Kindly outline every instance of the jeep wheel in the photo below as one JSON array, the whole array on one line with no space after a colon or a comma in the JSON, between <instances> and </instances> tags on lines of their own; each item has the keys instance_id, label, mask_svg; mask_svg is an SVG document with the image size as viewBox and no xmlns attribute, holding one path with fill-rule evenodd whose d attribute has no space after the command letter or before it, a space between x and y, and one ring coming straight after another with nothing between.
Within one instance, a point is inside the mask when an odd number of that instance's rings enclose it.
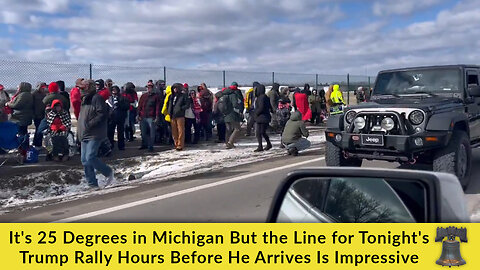
<instances>
[{"instance_id":1,"label":"jeep wheel","mask_svg":"<svg viewBox=\"0 0 480 270\"><path fill-rule=\"evenodd\" d=\"M463 131L454 131L451 138L449 143L446 148L437 151L434 156L433 161L433 170L439 172L443 172L450 173L456 175L459 179L462 186L464 190L467 188L470 180L471 164L471 158L472 152L468 135Z\"/></svg>"},{"instance_id":2,"label":"jeep wheel","mask_svg":"<svg viewBox=\"0 0 480 270\"><path fill-rule=\"evenodd\" d=\"M327 141L326 144L326 152L325 156L326 160L326 165L330 167L361 167L362 163L362 159L358 159L354 158L345 159L341 150L341 149L336 146L332 143Z\"/></svg>"}]
</instances>

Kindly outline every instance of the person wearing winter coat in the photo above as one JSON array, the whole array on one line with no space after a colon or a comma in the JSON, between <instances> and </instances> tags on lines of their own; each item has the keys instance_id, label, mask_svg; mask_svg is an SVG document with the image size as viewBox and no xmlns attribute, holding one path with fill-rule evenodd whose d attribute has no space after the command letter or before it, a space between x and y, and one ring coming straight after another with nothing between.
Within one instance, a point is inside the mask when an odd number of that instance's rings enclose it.
<instances>
[{"instance_id":1,"label":"person wearing winter coat","mask_svg":"<svg viewBox=\"0 0 480 270\"><path fill-rule=\"evenodd\" d=\"M311 88L309 84L308 83L304 85L304 87L303 92L308 96L310 96L312 93L311 89L309 88Z\"/></svg>"},{"instance_id":2,"label":"person wearing winter coat","mask_svg":"<svg viewBox=\"0 0 480 270\"><path fill-rule=\"evenodd\" d=\"M309 133L305 125L305 123L302 119L302 114L298 111L296 111L291 114L290 120L288 121L282 134L282 143L286 148L289 155L294 155L294 156L298 155L298 152L308 149L311 145L310 141L307 140Z\"/></svg>"},{"instance_id":3,"label":"person wearing winter coat","mask_svg":"<svg viewBox=\"0 0 480 270\"><path fill-rule=\"evenodd\" d=\"M287 122L290 118L291 114L290 100L288 98L282 97L279 102L277 111L276 112L277 119L278 123L278 128L283 134L283 131Z\"/></svg>"},{"instance_id":4,"label":"person wearing winter coat","mask_svg":"<svg viewBox=\"0 0 480 270\"><path fill-rule=\"evenodd\" d=\"M125 131L124 129L125 125L125 121L127 117L128 112L130 108L130 105L127 99L120 94L120 88L117 86L112 86L112 94L107 101L110 108L110 114L109 118L107 134L111 145L114 146L114 139L115 129L117 132L117 145L119 150L121 151L125 150Z\"/></svg>"},{"instance_id":5,"label":"person wearing winter coat","mask_svg":"<svg viewBox=\"0 0 480 270\"><path fill-rule=\"evenodd\" d=\"M81 159L85 172L85 177L90 187L97 188L99 187L95 171L98 171L106 177L106 181L105 186L110 185L114 179L114 173L112 169L98 158L98 154L100 146L107 138L107 130L109 111L108 106L103 98L97 94L95 83L92 79L84 81L85 86L82 90L82 103L77 128L78 138L81 143Z\"/></svg>"},{"instance_id":6,"label":"person wearing winter coat","mask_svg":"<svg viewBox=\"0 0 480 270\"><path fill-rule=\"evenodd\" d=\"M254 127L255 123L254 111L255 97L255 91L256 87L260 84L257 82L253 82L252 88L251 88L246 92L244 104L245 110L245 114L247 115L247 119L246 136L251 136L251 132Z\"/></svg>"},{"instance_id":7,"label":"person wearing winter coat","mask_svg":"<svg viewBox=\"0 0 480 270\"><path fill-rule=\"evenodd\" d=\"M48 92L49 92L43 100L44 105L45 103L46 110L50 110L52 102L57 99L61 101L62 103L63 108L68 111L67 108L69 108L69 101L63 95L59 93L59 88L57 83L55 82L51 82L48 86Z\"/></svg>"},{"instance_id":8,"label":"person wearing winter coat","mask_svg":"<svg viewBox=\"0 0 480 270\"><path fill-rule=\"evenodd\" d=\"M67 137L69 132L71 128L71 120L70 113L63 109L62 101L58 100L54 100L50 109L46 117L47 125L48 126L46 134L51 136L52 145L53 147L50 153L47 154L47 159L51 158L56 161L67 161L69 158L69 146Z\"/></svg>"},{"instance_id":9,"label":"person wearing winter coat","mask_svg":"<svg viewBox=\"0 0 480 270\"><path fill-rule=\"evenodd\" d=\"M213 119L215 120L217 128L217 138L216 143L225 143L226 141L226 127L225 118L223 114L219 111L218 104L219 99L223 96L223 91L227 88L223 88L222 91L217 92L215 95L215 101L213 111Z\"/></svg>"},{"instance_id":10,"label":"person wearing winter coat","mask_svg":"<svg viewBox=\"0 0 480 270\"><path fill-rule=\"evenodd\" d=\"M208 89L205 83L203 83L197 88L202 110L200 113L200 127L201 133L205 136L205 140L208 141L212 138L213 134L212 127L213 112L214 102L214 96L212 92Z\"/></svg>"},{"instance_id":11,"label":"person wearing winter coat","mask_svg":"<svg viewBox=\"0 0 480 270\"><path fill-rule=\"evenodd\" d=\"M142 140L142 144L140 150L146 149L150 152L154 151L155 132L156 132L157 121L159 121L161 112L161 101L159 95L155 92L153 87L149 87L151 88L147 88L147 93L142 94L139 101L138 106L138 119L140 123L141 134Z\"/></svg>"},{"instance_id":12,"label":"person wearing winter coat","mask_svg":"<svg viewBox=\"0 0 480 270\"><path fill-rule=\"evenodd\" d=\"M304 90L298 91L298 90L294 92L293 99L293 107L297 110L302 114L302 120L304 121L308 121L310 120L312 116L312 112L309 105L308 98L306 91Z\"/></svg>"},{"instance_id":13,"label":"person wearing winter coat","mask_svg":"<svg viewBox=\"0 0 480 270\"><path fill-rule=\"evenodd\" d=\"M66 91L65 82L60 80L56 82L59 88L59 92L63 97L64 95L65 99L69 102L65 105L64 104L64 109L69 112L70 108L70 96L68 92Z\"/></svg>"},{"instance_id":14,"label":"person wearing winter coat","mask_svg":"<svg viewBox=\"0 0 480 270\"><path fill-rule=\"evenodd\" d=\"M81 90L83 86L83 81L86 79L82 78L80 78L75 81L75 87L71 89L70 95L71 101L71 107L73 108L74 114L77 120L79 116L81 104Z\"/></svg>"},{"instance_id":15,"label":"person wearing winter coat","mask_svg":"<svg viewBox=\"0 0 480 270\"><path fill-rule=\"evenodd\" d=\"M277 111L280 98L280 94L279 89L280 85L276 83L274 83L271 90L267 93L268 98L269 96L271 106L272 108L272 122L271 120L273 130L281 134L281 130L279 129L276 111Z\"/></svg>"},{"instance_id":16,"label":"person wearing winter coat","mask_svg":"<svg viewBox=\"0 0 480 270\"><path fill-rule=\"evenodd\" d=\"M227 132L226 133L226 140L227 138L226 147L227 149L231 149L235 147L235 143L240 132L240 124L242 121L241 112L243 112L243 100L238 93L241 91L235 88L237 87L233 86L222 91L223 94L220 98L217 105L220 112L223 114Z\"/></svg>"},{"instance_id":17,"label":"person wearing winter coat","mask_svg":"<svg viewBox=\"0 0 480 270\"><path fill-rule=\"evenodd\" d=\"M261 84L257 86L255 93L256 95L254 115L255 115L256 131L256 135L258 143L258 146L255 152L259 152L266 151L272 148L272 144L271 143L267 131L269 124L271 120L271 114L272 110L269 98L265 95L265 86ZM264 138L267 144L265 148L263 148L262 141L262 137Z\"/></svg>"},{"instance_id":18,"label":"person wearing winter coat","mask_svg":"<svg viewBox=\"0 0 480 270\"><path fill-rule=\"evenodd\" d=\"M124 90L123 96L126 98L130 105L126 123L125 132L125 138L131 143L134 139L135 130L135 126L137 115L138 96L136 91L135 90L135 85L131 82L127 82L124 87L125 91Z\"/></svg>"},{"instance_id":19,"label":"person wearing winter coat","mask_svg":"<svg viewBox=\"0 0 480 270\"><path fill-rule=\"evenodd\" d=\"M42 100L46 97L47 90L47 86L45 82L41 82L37 84L37 88L32 94L33 98L34 110L34 115L33 120L35 127L35 134L33 140L33 145L36 147L42 147L43 136L42 132L39 132L39 128L42 121L46 115L45 111L46 107Z\"/></svg>"},{"instance_id":20,"label":"person wearing winter coat","mask_svg":"<svg viewBox=\"0 0 480 270\"><path fill-rule=\"evenodd\" d=\"M2 110L3 111L6 104L6 103L10 101L10 97L8 93L5 90L4 86L0 84L0 110Z\"/></svg>"},{"instance_id":21,"label":"person wearing winter coat","mask_svg":"<svg viewBox=\"0 0 480 270\"><path fill-rule=\"evenodd\" d=\"M106 101L111 95L110 91L106 86L105 88L105 83L103 79L100 79L95 81L96 86L96 90L99 95Z\"/></svg>"},{"instance_id":22,"label":"person wearing winter coat","mask_svg":"<svg viewBox=\"0 0 480 270\"><path fill-rule=\"evenodd\" d=\"M162 112L159 116L160 118L157 122L157 126L155 142L158 143L168 143L169 140L172 140L169 130L170 128L170 123L165 120L165 117ZM166 88L166 84L164 80L157 80L154 85L154 89L157 94L158 94L161 101L162 106L163 106L166 94L165 92Z\"/></svg>"},{"instance_id":23,"label":"person wearing winter coat","mask_svg":"<svg viewBox=\"0 0 480 270\"><path fill-rule=\"evenodd\" d=\"M6 104L12 111L12 115L10 121L15 123L19 126L18 133L21 136L25 136L28 132L28 126L32 123L33 115L34 115L33 108L33 97L31 92L32 88L31 84L26 82L22 82L19 86L16 94L12 97L11 101ZM22 146L25 151L29 145L28 139Z\"/></svg>"},{"instance_id":24,"label":"person wearing winter coat","mask_svg":"<svg viewBox=\"0 0 480 270\"><path fill-rule=\"evenodd\" d=\"M185 142L188 144L197 144L200 138L200 114L202 110L200 99L197 96L196 91L191 90L189 95L189 99L190 107L185 112L185 122L186 120L185 129ZM194 132L193 142L192 140L192 127Z\"/></svg>"},{"instance_id":25,"label":"person wearing winter coat","mask_svg":"<svg viewBox=\"0 0 480 270\"><path fill-rule=\"evenodd\" d=\"M184 149L185 139L185 113L188 108L190 108L190 104L188 95L184 94L183 84L178 83L172 84L172 93L168 100L167 109L169 116L170 114L171 122L172 136L174 140L175 149L178 151L182 151Z\"/></svg>"},{"instance_id":26,"label":"person wearing winter coat","mask_svg":"<svg viewBox=\"0 0 480 270\"><path fill-rule=\"evenodd\" d=\"M321 106L322 102L322 98L318 95L318 91L313 89L312 94L308 98L310 106L312 113L312 117L310 121L313 124L318 125L322 122L321 115L322 110Z\"/></svg>"}]
</instances>

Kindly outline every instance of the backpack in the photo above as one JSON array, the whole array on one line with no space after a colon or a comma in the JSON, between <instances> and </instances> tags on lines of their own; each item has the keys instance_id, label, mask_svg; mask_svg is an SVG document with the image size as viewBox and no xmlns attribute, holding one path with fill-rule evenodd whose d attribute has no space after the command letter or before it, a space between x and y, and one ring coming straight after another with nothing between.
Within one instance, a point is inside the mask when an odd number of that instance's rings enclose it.
<instances>
[{"instance_id":1,"label":"backpack","mask_svg":"<svg viewBox=\"0 0 480 270\"><path fill-rule=\"evenodd\" d=\"M224 116L228 115L232 113L234 109L230 99L230 95L222 95L218 101L217 106L219 112Z\"/></svg>"}]
</instances>

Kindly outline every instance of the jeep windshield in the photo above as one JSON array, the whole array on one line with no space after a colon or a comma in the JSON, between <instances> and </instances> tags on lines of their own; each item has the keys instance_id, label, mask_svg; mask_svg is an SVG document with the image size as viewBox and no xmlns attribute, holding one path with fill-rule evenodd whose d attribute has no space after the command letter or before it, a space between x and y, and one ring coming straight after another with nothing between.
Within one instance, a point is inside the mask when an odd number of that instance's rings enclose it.
<instances>
[{"instance_id":1,"label":"jeep windshield","mask_svg":"<svg viewBox=\"0 0 480 270\"><path fill-rule=\"evenodd\" d=\"M445 94L451 94L454 92L460 92L462 75L460 69L440 69L425 69L401 71L396 71L380 73L377 78L376 86L373 95L390 95L394 96L411 95L426 95L433 96Z\"/></svg>"}]
</instances>

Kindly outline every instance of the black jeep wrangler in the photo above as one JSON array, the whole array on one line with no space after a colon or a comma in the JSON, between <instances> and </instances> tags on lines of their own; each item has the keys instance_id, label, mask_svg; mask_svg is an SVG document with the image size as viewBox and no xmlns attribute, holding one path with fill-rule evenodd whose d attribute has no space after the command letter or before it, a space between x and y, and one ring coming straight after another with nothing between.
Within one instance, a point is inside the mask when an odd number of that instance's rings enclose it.
<instances>
[{"instance_id":1,"label":"black jeep wrangler","mask_svg":"<svg viewBox=\"0 0 480 270\"><path fill-rule=\"evenodd\" d=\"M405 164L431 164L434 171L453 173L459 178L462 185L465 189L470 179L472 148L480 146L480 89L479 82L480 66L458 65L398 69L382 71L378 74L373 92L369 102L346 108L343 114L332 116L328 119L326 133L326 166L361 166L363 159L372 160L383 160Z\"/></svg>"}]
</instances>

